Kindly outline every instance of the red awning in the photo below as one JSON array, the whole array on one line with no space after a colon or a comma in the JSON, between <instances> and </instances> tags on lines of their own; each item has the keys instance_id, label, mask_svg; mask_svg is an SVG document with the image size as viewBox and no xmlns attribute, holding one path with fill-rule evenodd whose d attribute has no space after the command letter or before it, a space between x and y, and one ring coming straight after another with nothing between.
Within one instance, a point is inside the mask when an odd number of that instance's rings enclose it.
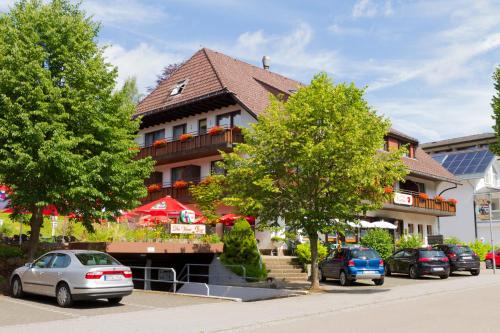
<instances>
[{"instance_id":1,"label":"red awning","mask_svg":"<svg viewBox=\"0 0 500 333\"><path fill-rule=\"evenodd\" d=\"M132 209L132 213L141 214L147 214L153 216L157 216L178 217L181 211L186 210L194 210L169 196L165 197L160 199L139 207L133 210ZM199 212L195 210L195 216L201 216L203 215Z\"/></svg>"}]
</instances>

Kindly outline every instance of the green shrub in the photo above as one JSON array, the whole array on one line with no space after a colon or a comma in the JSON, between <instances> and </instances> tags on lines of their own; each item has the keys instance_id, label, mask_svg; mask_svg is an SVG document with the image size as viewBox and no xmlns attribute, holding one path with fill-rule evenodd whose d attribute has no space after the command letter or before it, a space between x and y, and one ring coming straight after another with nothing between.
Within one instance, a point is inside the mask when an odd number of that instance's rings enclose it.
<instances>
[{"instance_id":1,"label":"green shrub","mask_svg":"<svg viewBox=\"0 0 500 333\"><path fill-rule=\"evenodd\" d=\"M396 247L397 249L410 248L418 248L423 246L423 242L420 236L418 235L406 235L400 238L396 243Z\"/></svg>"},{"instance_id":2,"label":"green shrub","mask_svg":"<svg viewBox=\"0 0 500 333\"><path fill-rule=\"evenodd\" d=\"M464 245L467 244L459 239L459 238L452 236L444 239L444 244L460 245Z\"/></svg>"},{"instance_id":3,"label":"green shrub","mask_svg":"<svg viewBox=\"0 0 500 333\"><path fill-rule=\"evenodd\" d=\"M371 248L378 252L382 259L385 260L390 257L394 250L394 243L392 238L388 231L384 229L380 229L376 228L377 229L372 229L367 232L365 236L362 237L361 241L361 245Z\"/></svg>"},{"instance_id":4,"label":"green shrub","mask_svg":"<svg viewBox=\"0 0 500 333\"><path fill-rule=\"evenodd\" d=\"M491 245L486 243L482 243L481 241L477 240L468 244L471 249L479 256L481 261L484 261L485 259L486 254L491 251Z\"/></svg>"},{"instance_id":5,"label":"green shrub","mask_svg":"<svg viewBox=\"0 0 500 333\"><path fill-rule=\"evenodd\" d=\"M0 258L5 259L12 258L16 258L21 257L24 255L22 250L18 247L14 246L8 246L0 245Z\"/></svg>"},{"instance_id":6,"label":"green shrub","mask_svg":"<svg viewBox=\"0 0 500 333\"><path fill-rule=\"evenodd\" d=\"M311 254L310 243L306 243L298 244L295 252L297 256L299 261L304 265L310 264L312 263ZM320 262L326 258L328 254L328 250L326 246L322 245L318 240L318 262Z\"/></svg>"},{"instance_id":7,"label":"green shrub","mask_svg":"<svg viewBox=\"0 0 500 333\"><path fill-rule=\"evenodd\" d=\"M249 224L246 220L242 219L237 221L232 228L224 237L224 248L223 253L220 257L222 263L226 265L243 265L246 270L246 276L259 279L267 277L267 271L264 264L260 265L260 255L254 233ZM235 273L241 275L243 270L239 267L228 267Z\"/></svg>"},{"instance_id":8,"label":"green shrub","mask_svg":"<svg viewBox=\"0 0 500 333\"><path fill-rule=\"evenodd\" d=\"M206 234L201 237L201 240L205 243L209 244L213 244L220 243L221 241L220 237L216 234Z\"/></svg>"}]
</instances>

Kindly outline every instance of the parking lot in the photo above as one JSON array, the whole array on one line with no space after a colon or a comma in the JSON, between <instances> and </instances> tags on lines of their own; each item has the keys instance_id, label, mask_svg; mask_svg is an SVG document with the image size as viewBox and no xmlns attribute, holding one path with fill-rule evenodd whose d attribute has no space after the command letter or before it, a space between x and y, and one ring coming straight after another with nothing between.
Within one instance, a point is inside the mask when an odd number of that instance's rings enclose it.
<instances>
[{"instance_id":1,"label":"parking lot","mask_svg":"<svg viewBox=\"0 0 500 333\"><path fill-rule=\"evenodd\" d=\"M67 319L72 318L89 317L108 314L130 312L150 309L154 310L193 305L225 302L224 300L209 298L193 297L157 292L134 291L132 295L124 298L122 303L118 305L110 305L106 300L78 302L71 308L60 308L56 303L54 298L31 295L21 299L16 299L6 296L0 296L0 326L14 325Z\"/></svg>"}]
</instances>

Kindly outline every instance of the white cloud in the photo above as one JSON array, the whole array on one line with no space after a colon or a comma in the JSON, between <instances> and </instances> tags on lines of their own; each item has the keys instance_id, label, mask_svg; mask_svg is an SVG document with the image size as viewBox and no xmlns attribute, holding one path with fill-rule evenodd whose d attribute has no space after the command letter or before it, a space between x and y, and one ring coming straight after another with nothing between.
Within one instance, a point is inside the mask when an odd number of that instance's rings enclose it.
<instances>
[{"instance_id":1,"label":"white cloud","mask_svg":"<svg viewBox=\"0 0 500 333\"><path fill-rule=\"evenodd\" d=\"M96 20L109 24L112 23L129 23L133 22L146 23L152 23L167 19L169 15L157 6L151 6L146 3L135 0L108 0L104 1L100 0L91 0L83 2L82 6L89 15L93 15Z\"/></svg>"},{"instance_id":2,"label":"white cloud","mask_svg":"<svg viewBox=\"0 0 500 333\"><path fill-rule=\"evenodd\" d=\"M238 48L246 48L253 52L266 45L270 40L270 38L265 37L262 29L254 32L246 32L242 34L238 37L237 44Z\"/></svg>"},{"instance_id":3,"label":"white cloud","mask_svg":"<svg viewBox=\"0 0 500 333\"><path fill-rule=\"evenodd\" d=\"M130 49L126 49L119 45L114 45L106 49L104 54L107 60L113 65L118 67L118 85L121 86L126 79L132 77L136 77L139 91L144 93L148 87L153 86L157 76L166 65L180 62L185 58L181 55L162 51L146 43L140 43L137 47Z\"/></svg>"},{"instance_id":4,"label":"white cloud","mask_svg":"<svg viewBox=\"0 0 500 333\"><path fill-rule=\"evenodd\" d=\"M372 18L378 16L390 16L394 14L394 10L393 9L391 0L387 0L384 2L375 2L372 0L360 0L353 6L352 15L355 18L360 18L365 17Z\"/></svg>"},{"instance_id":5,"label":"white cloud","mask_svg":"<svg viewBox=\"0 0 500 333\"><path fill-rule=\"evenodd\" d=\"M328 27L328 31L334 34L339 35L345 35L360 36L368 32L361 28L351 27L345 26L337 24L333 24Z\"/></svg>"}]
</instances>

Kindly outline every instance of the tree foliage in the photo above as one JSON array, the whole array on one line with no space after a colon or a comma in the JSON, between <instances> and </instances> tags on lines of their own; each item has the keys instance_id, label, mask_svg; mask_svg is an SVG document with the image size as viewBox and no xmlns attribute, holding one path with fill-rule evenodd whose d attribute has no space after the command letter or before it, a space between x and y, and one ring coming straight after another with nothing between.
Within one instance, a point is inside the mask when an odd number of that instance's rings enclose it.
<instances>
[{"instance_id":1,"label":"tree foliage","mask_svg":"<svg viewBox=\"0 0 500 333\"><path fill-rule=\"evenodd\" d=\"M370 229L361 239L361 245L374 249L381 257L384 260L391 256L394 250L394 243L392 238L388 231L384 229L374 228L376 229Z\"/></svg>"},{"instance_id":2,"label":"tree foliage","mask_svg":"<svg viewBox=\"0 0 500 333\"><path fill-rule=\"evenodd\" d=\"M491 105L493 110L493 118L495 122L494 128L497 138L500 138L500 66L498 66L495 71L493 75L494 87L497 93L492 97L492 101ZM497 143L490 145L490 149L497 155L500 155L500 144L497 139Z\"/></svg>"},{"instance_id":3,"label":"tree foliage","mask_svg":"<svg viewBox=\"0 0 500 333\"><path fill-rule=\"evenodd\" d=\"M137 146L134 140L140 120L130 121L135 108L133 101L136 91L134 82L129 80L121 90L115 90L116 69L104 61L102 48L97 45L99 25L91 21L79 7L68 0L54 0L49 3L36 0L16 2L9 13L0 15L0 140L0 182L9 185L13 191L9 198L17 211L31 211L32 248L30 253L35 253L42 219L42 207L53 203L62 214L76 212L89 227L96 219L109 217L122 209L128 209L138 204L138 199L147 195L142 180L150 174L153 162L149 159L133 161Z\"/></svg>"},{"instance_id":4,"label":"tree foliage","mask_svg":"<svg viewBox=\"0 0 500 333\"><path fill-rule=\"evenodd\" d=\"M410 248L419 248L423 246L424 244L422 239L420 235L403 235L396 243L396 247L399 251L399 249Z\"/></svg>"},{"instance_id":5,"label":"tree foliage","mask_svg":"<svg viewBox=\"0 0 500 333\"><path fill-rule=\"evenodd\" d=\"M241 219L236 221L230 232L224 236L224 248L223 253L220 258L223 263L227 265L241 265L245 267L247 277L256 278L260 279L267 276L267 272L263 263L260 263L260 255L254 233L249 223L245 219ZM236 273L242 275L242 270L238 267L229 267Z\"/></svg>"},{"instance_id":6,"label":"tree foliage","mask_svg":"<svg viewBox=\"0 0 500 333\"><path fill-rule=\"evenodd\" d=\"M222 202L224 196L223 179L224 177L220 175L212 175L203 180L199 184L190 186L189 190L198 206L210 224L215 224L219 217L216 213L216 209Z\"/></svg>"},{"instance_id":7,"label":"tree foliage","mask_svg":"<svg viewBox=\"0 0 500 333\"><path fill-rule=\"evenodd\" d=\"M156 81L154 86L148 87L148 91L150 92L156 89L160 84L166 80L178 69L185 63L183 62L179 63L170 64L164 67L159 75L157 75Z\"/></svg>"},{"instance_id":8,"label":"tree foliage","mask_svg":"<svg viewBox=\"0 0 500 333\"><path fill-rule=\"evenodd\" d=\"M303 230L311 240L313 288L318 287L317 272L317 245L318 232L329 233L346 228L343 224L335 221L351 221L370 210L380 208L387 197L383 189L404 178L406 170L401 160L403 149L383 153L384 138L390 127L389 121L376 114L363 98L364 91L353 84L334 84L324 73L315 76L310 85L301 88L286 101L271 96L270 105L251 129L244 131L245 143L238 145L233 153L223 154L224 162L227 173L225 184L230 193L224 202L236 206L246 214L258 216L261 225L274 226L279 216L284 219L289 230Z\"/></svg>"},{"instance_id":9,"label":"tree foliage","mask_svg":"<svg viewBox=\"0 0 500 333\"><path fill-rule=\"evenodd\" d=\"M310 264L312 263L311 254L311 249L310 244L311 243L307 242L306 243L302 243L297 245L296 250L295 252L297 256L299 261L304 265ZM326 258L328 254L328 250L327 247L318 242L317 248L318 250L318 262L320 262Z\"/></svg>"}]
</instances>

